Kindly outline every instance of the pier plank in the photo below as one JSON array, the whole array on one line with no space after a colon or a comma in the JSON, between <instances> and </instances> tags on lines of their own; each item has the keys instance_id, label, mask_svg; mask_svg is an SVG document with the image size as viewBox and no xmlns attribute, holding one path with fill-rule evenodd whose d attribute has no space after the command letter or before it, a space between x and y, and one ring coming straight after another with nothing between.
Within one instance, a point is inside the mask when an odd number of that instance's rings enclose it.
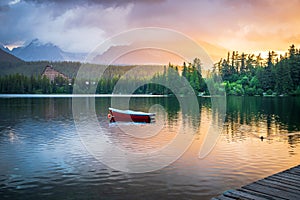
<instances>
[{"instance_id":1,"label":"pier plank","mask_svg":"<svg viewBox=\"0 0 300 200\"><path fill-rule=\"evenodd\" d=\"M218 196L212 199L219 200L229 200L234 199L245 200L249 200L253 199L258 200L281 200L285 199L294 200L300 200L300 165L297 166L278 173L262 179L244 186L238 189L234 190L229 190Z\"/></svg>"},{"instance_id":2,"label":"pier plank","mask_svg":"<svg viewBox=\"0 0 300 200\"><path fill-rule=\"evenodd\" d=\"M272 176L273 177L268 177L268 180L272 180L282 183L289 185L295 186L299 186L300 187L299 183L297 181L293 181L289 179L280 177Z\"/></svg>"},{"instance_id":3,"label":"pier plank","mask_svg":"<svg viewBox=\"0 0 300 200\"><path fill-rule=\"evenodd\" d=\"M251 199L262 200L266 200L266 198L257 196L258 195L254 195L243 191L234 190L229 190L222 194L227 197L231 197L237 199L242 199L240 198L247 199Z\"/></svg>"},{"instance_id":4,"label":"pier plank","mask_svg":"<svg viewBox=\"0 0 300 200\"><path fill-rule=\"evenodd\" d=\"M299 200L299 195L295 195L295 194L284 191L284 190L266 186L261 185L256 183L252 183L252 184L245 186L241 187L250 190L251 190L264 194L268 194L266 195L277 197L279 198L293 200L291 199Z\"/></svg>"},{"instance_id":5,"label":"pier plank","mask_svg":"<svg viewBox=\"0 0 300 200\"><path fill-rule=\"evenodd\" d=\"M263 183L271 184L283 187L284 188L292 189L294 191L298 191L295 193L299 193L300 191L300 185L294 185L283 183L282 182L270 179L265 179L258 181L260 183L265 184Z\"/></svg>"},{"instance_id":6,"label":"pier plank","mask_svg":"<svg viewBox=\"0 0 300 200\"><path fill-rule=\"evenodd\" d=\"M239 191L243 191L247 193L255 195L255 196L264 198L270 200L282 200L282 198L280 198L272 196L265 194L259 193L254 191L241 188L236 190Z\"/></svg>"}]
</instances>

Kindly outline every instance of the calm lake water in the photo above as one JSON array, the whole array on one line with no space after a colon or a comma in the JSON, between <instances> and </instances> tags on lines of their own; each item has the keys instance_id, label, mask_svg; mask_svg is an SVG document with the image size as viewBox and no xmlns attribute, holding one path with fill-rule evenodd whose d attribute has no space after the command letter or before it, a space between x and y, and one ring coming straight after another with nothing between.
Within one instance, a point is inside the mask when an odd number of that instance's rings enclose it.
<instances>
[{"instance_id":1,"label":"calm lake water","mask_svg":"<svg viewBox=\"0 0 300 200\"><path fill-rule=\"evenodd\" d=\"M0 199L7 199L173 199L208 199L226 190L238 187L296 165L300 164L300 98L287 97L279 98L247 97L229 97L227 101L227 113L222 134L212 152L202 160L198 156L202 140L201 136L212 118L212 111L210 98L199 98L200 114L201 118L196 120L200 123L189 124L187 128L193 130L198 129L196 137L189 149L176 161L167 167L153 172L143 173L127 173L111 169L94 158L85 148L76 129L72 112L72 98L0 98ZM97 117L107 136L114 142L132 150L142 150L163 145L173 138L182 121L181 111L178 101L174 98L132 98L130 102L132 109L145 110L155 103L163 106L166 112L163 135L140 142L123 134L114 126L109 124L107 118L108 108L111 102L109 98L95 98ZM260 136L265 137L261 141Z\"/></svg>"}]
</instances>

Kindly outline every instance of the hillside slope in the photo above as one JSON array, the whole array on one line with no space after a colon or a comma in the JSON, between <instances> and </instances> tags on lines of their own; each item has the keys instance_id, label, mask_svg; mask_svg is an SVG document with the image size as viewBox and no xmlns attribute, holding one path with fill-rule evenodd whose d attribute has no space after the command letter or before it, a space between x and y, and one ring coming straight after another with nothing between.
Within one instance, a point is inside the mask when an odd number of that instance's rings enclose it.
<instances>
[{"instance_id":1,"label":"hillside slope","mask_svg":"<svg viewBox=\"0 0 300 200\"><path fill-rule=\"evenodd\" d=\"M23 61L15 56L12 55L8 53L1 49L0 50L0 63L19 63L23 62Z\"/></svg>"}]
</instances>

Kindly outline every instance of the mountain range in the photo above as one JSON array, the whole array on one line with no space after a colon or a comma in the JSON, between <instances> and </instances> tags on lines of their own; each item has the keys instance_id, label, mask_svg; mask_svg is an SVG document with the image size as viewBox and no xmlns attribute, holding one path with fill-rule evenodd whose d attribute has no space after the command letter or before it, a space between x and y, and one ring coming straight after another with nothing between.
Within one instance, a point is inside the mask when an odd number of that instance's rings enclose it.
<instances>
[{"instance_id":1,"label":"mountain range","mask_svg":"<svg viewBox=\"0 0 300 200\"><path fill-rule=\"evenodd\" d=\"M1 46L0 48L4 51L13 55L25 61L84 61L87 54L85 53L76 53L66 52L61 49L57 46L51 43L43 43L37 39L33 39L28 45L15 48L11 50L10 50L2 45Z\"/></svg>"},{"instance_id":2,"label":"mountain range","mask_svg":"<svg viewBox=\"0 0 300 200\"><path fill-rule=\"evenodd\" d=\"M113 64L121 65L123 64L127 65L138 64L166 64L170 62L174 64L182 64L182 59L174 54L153 49L141 49L137 51L130 51L130 49L134 49L134 43L129 45L122 45L112 46L105 51L101 54L97 55L94 60L90 61L91 62L103 64L108 64L105 62L116 55L120 55L121 52L126 54L116 59ZM84 62L87 55L87 53L73 53L64 51L59 47L52 43L42 43L39 39L34 39L26 45L19 47L10 50L4 46L0 44L0 49L24 61L75 61ZM222 57L227 54L228 50L224 48L201 41L197 42L205 49L212 59L212 60L216 62Z\"/></svg>"},{"instance_id":3,"label":"mountain range","mask_svg":"<svg viewBox=\"0 0 300 200\"><path fill-rule=\"evenodd\" d=\"M94 59L90 62L101 64L131 65L134 64L140 65L151 64L168 64L169 62L173 64L180 65L184 62L184 59L175 53L165 50L161 49L155 49L149 48L141 49L139 44L132 43L134 44L112 46L102 53L94 57ZM214 63L218 61L227 54L228 50L222 47L218 46L202 41L198 41L198 43L209 56ZM184 51L189 52L194 51L190 49L187 49ZM186 48L181 46L178 48ZM192 63L192 60L188 61Z\"/></svg>"}]
</instances>

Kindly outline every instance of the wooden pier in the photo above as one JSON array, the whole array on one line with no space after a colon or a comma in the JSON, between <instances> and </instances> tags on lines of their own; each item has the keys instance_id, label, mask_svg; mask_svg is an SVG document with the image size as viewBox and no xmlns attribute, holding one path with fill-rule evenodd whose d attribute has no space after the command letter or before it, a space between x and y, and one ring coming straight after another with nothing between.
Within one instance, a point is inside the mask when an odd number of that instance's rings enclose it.
<instances>
[{"instance_id":1,"label":"wooden pier","mask_svg":"<svg viewBox=\"0 0 300 200\"><path fill-rule=\"evenodd\" d=\"M300 165L284 171L283 171L252 183L235 190L229 190L225 192L221 195L217 197L212 198L212 200L251 200L249 199L258 200L280 200L284 199L293 200L300 200Z\"/></svg>"}]
</instances>

